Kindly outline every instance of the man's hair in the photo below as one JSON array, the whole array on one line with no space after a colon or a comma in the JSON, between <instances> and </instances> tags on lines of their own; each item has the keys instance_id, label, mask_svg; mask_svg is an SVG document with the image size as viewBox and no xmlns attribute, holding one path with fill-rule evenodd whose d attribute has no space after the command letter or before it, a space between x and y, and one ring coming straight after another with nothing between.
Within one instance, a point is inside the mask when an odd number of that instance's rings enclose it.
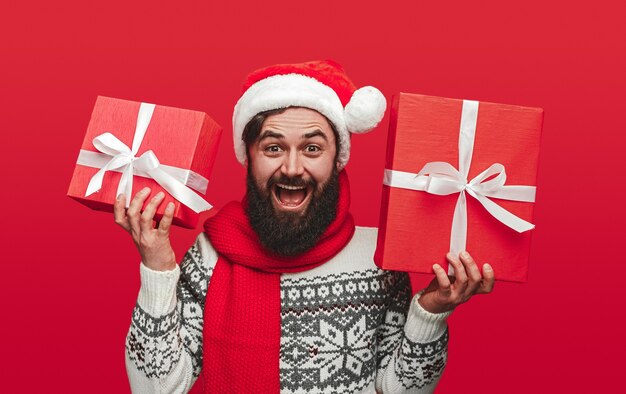
<instances>
[{"instance_id":1,"label":"man's hair","mask_svg":"<svg viewBox=\"0 0 626 394\"><path fill-rule=\"evenodd\" d=\"M273 115L283 113L286 109L295 107L285 107L261 112L255 115L246 125L242 133L242 139L246 147L246 155L249 163L250 160L249 153L250 146L258 139L263 123L269 117ZM335 161L336 163L339 153L339 135L333 123L325 117L331 128L335 137L335 146L336 148Z\"/></svg>"}]
</instances>

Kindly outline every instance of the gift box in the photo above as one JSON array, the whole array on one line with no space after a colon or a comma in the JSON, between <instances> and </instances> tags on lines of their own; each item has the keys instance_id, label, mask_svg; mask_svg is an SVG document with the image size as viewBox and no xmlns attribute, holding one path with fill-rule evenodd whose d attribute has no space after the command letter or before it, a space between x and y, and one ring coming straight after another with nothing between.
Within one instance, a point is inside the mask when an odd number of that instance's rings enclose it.
<instances>
[{"instance_id":1,"label":"gift box","mask_svg":"<svg viewBox=\"0 0 626 394\"><path fill-rule=\"evenodd\" d=\"M201 112L99 96L96 101L68 191L68 196L93 209L111 212L117 195L123 192L126 196L126 207L138 191L147 186L152 189L151 196L162 190L167 196L154 215L157 222L162 216L167 202L172 201L176 204L172 224L188 228L196 227L200 212L207 210L211 207L198 193L206 194L209 175L214 162L222 128L206 114Z\"/></svg>"},{"instance_id":2,"label":"gift box","mask_svg":"<svg viewBox=\"0 0 626 394\"><path fill-rule=\"evenodd\" d=\"M530 247L540 136L543 118L543 109L402 93L394 97L391 112L377 247L374 260L380 268L410 272L432 273L432 265L438 263L453 276L453 270L446 260L446 254L467 250L479 265L488 263L493 266L496 279L517 282L526 282Z\"/></svg>"}]
</instances>

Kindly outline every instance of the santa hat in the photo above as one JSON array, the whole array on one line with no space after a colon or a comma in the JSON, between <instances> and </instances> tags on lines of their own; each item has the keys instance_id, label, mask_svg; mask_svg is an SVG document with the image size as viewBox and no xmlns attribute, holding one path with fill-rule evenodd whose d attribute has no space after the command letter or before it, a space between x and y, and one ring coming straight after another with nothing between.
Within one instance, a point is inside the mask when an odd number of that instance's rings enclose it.
<instances>
[{"instance_id":1,"label":"santa hat","mask_svg":"<svg viewBox=\"0 0 626 394\"><path fill-rule=\"evenodd\" d=\"M333 125L338 134L339 142L338 162L341 169L347 164L350 154L350 133L365 133L376 127L383 117L386 109L386 99L378 89L368 86L357 89L347 76L339 64L330 60L292 64L281 64L267 67L254 71L248 76L243 93L234 108L233 119L234 145L236 156L240 163L245 164L247 156L245 144L242 139L243 130L249 121L260 112L287 107L304 107L315 110L325 116Z\"/></svg>"}]
</instances>

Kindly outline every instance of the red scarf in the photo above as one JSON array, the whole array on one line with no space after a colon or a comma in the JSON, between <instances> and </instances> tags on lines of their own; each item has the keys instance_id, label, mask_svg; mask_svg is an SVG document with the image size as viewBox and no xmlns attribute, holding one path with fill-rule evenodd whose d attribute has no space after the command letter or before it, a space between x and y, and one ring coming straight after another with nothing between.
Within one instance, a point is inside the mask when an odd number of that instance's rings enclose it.
<instances>
[{"instance_id":1,"label":"red scarf","mask_svg":"<svg viewBox=\"0 0 626 394\"><path fill-rule=\"evenodd\" d=\"M347 175L342 170L339 176L340 189L336 218L328 227L314 247L298 256L288 257L273 254L262 247L256 234L250 225L242 203L232 202L223 207L219 213L205 222L204 227L209 240L219 255L208 289L204 314L203 343L204 393L278 393L280 389L279 367L281 324L280 274L284 272L297 272L309 270L326 262L342 250L354 234L354 220L349 212L350 194Z\"/></svg>"}]
</instances>

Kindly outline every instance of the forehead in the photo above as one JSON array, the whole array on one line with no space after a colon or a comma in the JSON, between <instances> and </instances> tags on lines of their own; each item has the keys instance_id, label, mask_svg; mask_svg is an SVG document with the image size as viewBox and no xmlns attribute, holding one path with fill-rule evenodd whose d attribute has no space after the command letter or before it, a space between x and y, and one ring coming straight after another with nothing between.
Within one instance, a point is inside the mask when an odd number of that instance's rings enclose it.
<instances>
[{"instance_id":1,"label":"forehead","mask_svg":"<svg viewBox=\"0 0 626 394\"><path fill-rule=\"evenodd\" d=\"M286 135L292 134L298 135L316 130L321 130L329 139L334 139L334 134L331 126L327 119L317 111L301 107L291 107L280 113L271 115L266 118L261 127L261 132L268 130L276 131Z\"/></svg>"}]
</instances>

